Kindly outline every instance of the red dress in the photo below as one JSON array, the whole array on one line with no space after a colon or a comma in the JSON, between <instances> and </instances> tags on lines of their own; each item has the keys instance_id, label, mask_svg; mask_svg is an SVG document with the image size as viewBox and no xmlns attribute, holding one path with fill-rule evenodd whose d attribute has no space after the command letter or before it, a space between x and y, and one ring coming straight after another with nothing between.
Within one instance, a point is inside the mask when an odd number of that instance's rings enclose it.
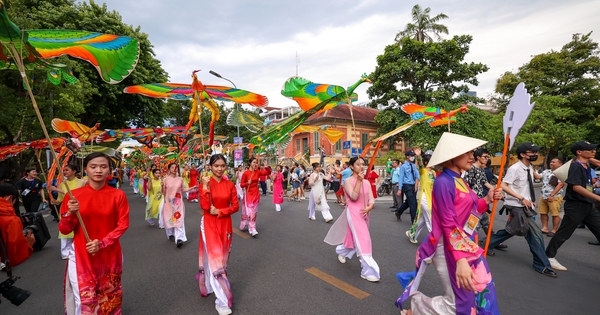
<instances>
[{"instance_id":1,"label":"red dress","mask_svg":"<svg viewBox=\"0 0 600 315\"><path fill-rule=\"evenodd\" d=\"M260 194L258 189L259 177L262 176L270 176L270 172L268 168L254 171L248 170L243 173L240 185L245 191L243 201L240 230L243 230L248 223L250 231L255 230L257 211L260 199ZM251 181L250 185L247 184L250 179Z\"/></svg>"},{"instance_id":2,"label":"red dress","mask_svg":"<svg viewBox=\"0 0 600 315\"><path fill-rule=\"evenodd\" d=\"M232 221L230 216L239 210L239 204L237 196L237 191L234 184L228 180L224 179L218 182L211 177L209 185L209 191L203 190L203 185L199 185L200 205L204 212L202 220L203 229L204 233L200 232L199 251L199 271L198 276L200 291L202 296L207 296L209 291L206 286L205 275L208 267L210 271L208 274L213 276L219 283L223 289L230 308L232 305L232 294L227 276L227 264L231 247L232 239ZM211 200L214 206L219 210L219 214L215 216L210 213ZM208 261L203 260L205 254ZM204 249L206 245L206 254Z\"/></svg>"},{"instance_id":3,"label":"red dress","mask_svg":"<svg viewBox=\"0 0 600 315\"><path fill-rule=\"evenodd\" d=\"M122 298L122 285L121 278L123 257L119 239L129 227L129 206L124 191L105 185L98 191L87 185L72 191L73 195L79 202L79 211L91 240L98 239L100 243L100 250L94 255L90 255L85 248L87 242L76 215L64 216L60 220L58 228L62 234L74 233L73 239L79 295L81 299L81 314L121 314ZM67 214L70 196L66 195L62 203L61 214ZM67 262L67 272L65 272L65 286L67 286L69 264ZM65 288L65 295L73 292Z\"/></svg>"},{"instance_id":4,"label":"red dress","mask_svg":"<svg viewBox=\"0 0 600 315\"><path fill-rule=\"evenodd\" d=\"M377 198L376 180L380 177L379 176L375 171L370 171L365 178L366 179L368 180L371 186L372 191L373 195L373 198Z\"/></svg>"},{"instance_id":5,"label":"red dress","mask_svg":"<svg viewBox=\"0 0 600 315\"><path fill-rule=\"evenodd\" d=\"M197 169L191 169L189 172L189 179L190 177L189 183L189 187L199 186L198 185L198 183L199 173ZM188 192L188 201L196 199L198 199L198 191L196 190L192 190Z\"/></svg>"}]
</instances>

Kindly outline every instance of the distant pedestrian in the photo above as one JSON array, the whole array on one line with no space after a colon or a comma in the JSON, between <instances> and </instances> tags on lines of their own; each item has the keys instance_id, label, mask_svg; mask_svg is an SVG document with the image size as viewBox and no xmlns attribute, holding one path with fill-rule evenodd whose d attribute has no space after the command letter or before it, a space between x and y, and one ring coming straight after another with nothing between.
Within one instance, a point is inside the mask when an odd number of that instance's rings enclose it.
<instances>
[{"instance_id":1,"label":"distant pedestrian","mask_svg":"<svg viewBox=\"0 0 600 315\"><path fill-rule=\"evenodd\" d=\"M313 171L309 178L309 185L311 188L308 207L310 220L316 220L315 213L316 211L320 211L326 223L327 223L333 220L327 200L323 185L323 179L328 180L331 175L329 174L324 174L321 172L322 168L318 163L312 163Z\"/></svg>"},{"instance_id":2,"label":"distant pedestrian","mask_svg":"<svg viewBox=\"0 0 600 315\"><path fill-rule=\"evenodd\" d=\"M563 164L562 158L556 157L551 159L549 164L550 168L543 171L541 175L542 177L542 186L539 207L540 219L542 226L541 231L549 237L552 237L557 231L561 220L559 214L563 199L563 190L564 184L552 173ZM549 232L548 225L549 219L548 214L552 217L552 230Z\"/></svg>"}]
</instances>

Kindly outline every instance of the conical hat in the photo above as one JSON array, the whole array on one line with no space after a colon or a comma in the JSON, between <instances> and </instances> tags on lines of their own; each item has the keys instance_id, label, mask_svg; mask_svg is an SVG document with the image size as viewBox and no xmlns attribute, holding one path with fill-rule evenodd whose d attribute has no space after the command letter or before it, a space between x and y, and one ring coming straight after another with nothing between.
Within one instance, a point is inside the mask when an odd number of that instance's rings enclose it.
<instances>
[{"instance_id":1,"label":"conical hat","mask_svg":"<svg viewBox=\"0 0 600 315\"><path fill-rule=\"evenodd\" d=\"M487 141L447 132L444 133L437 144L433 154L428 164L429 167L444 163L445 162L477 148L487 143Z\"/></svg>"},{"instance_id":2,"label":"conical hat","mask_svg":"<svg viewBox=\"0 0 600 315\"><path fill-rule=\"evenodd\" d=\"M553 173L560 181L565 182L568 176L568 173L572 160L569 160L568 162L564 164L560 167L553 171Z\"/></svg>"}]
</instances>

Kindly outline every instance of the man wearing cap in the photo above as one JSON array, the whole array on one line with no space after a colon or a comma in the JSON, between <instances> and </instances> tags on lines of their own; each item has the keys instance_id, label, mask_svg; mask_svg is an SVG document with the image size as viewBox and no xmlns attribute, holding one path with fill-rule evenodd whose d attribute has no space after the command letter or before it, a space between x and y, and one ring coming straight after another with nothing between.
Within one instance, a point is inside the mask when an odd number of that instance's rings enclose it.
<instances>
[{"instance_id":1,"label":"man wearing cap","mask_svg":"<svg viewBox=\"0 0 600 315\"><path fill-rule=\"evenodd\" d=\"M564 216L559 228L550 241L546 249L546 253L554 269L566 271L568 269L557 261L555 257L558 250L565 241L569 239L579 224L584 223L600 242L600 215L593 205L594 200L600 201L600 196L593 193L592 178L592 170L588 163L595 156L597 144L592 144L585 141L577 141L571 147L571 152L577 156L571 163L566 181L567 187L564 199Z\"/></svg>"},{"instance_id":2,"label":"man wearing cap","mask_svg":"<svg viewBox=\"0 0 600 315\"><path fill-rule=\"evenodd\" d=\"M400 166L398 171L399 175L398 188L397 196L401 196L399 200L403 200L402 196L406 197L404 201L396 211L396 216L398 220L404 211L410 207L411 223L414 222L416 215L417 208L416 193L418 189L420 177L418 169L414 164L415 158L415 152L410 150L405 153L406 158L404 163Z\"/></svg>"},{"instance_id":3,"label":"man wearing cap","mask_svg":"<svg viewBox=\"0 0 600 315\"><path fill-rule=\"evenodd\" d=\"M542 177L534 171L531 162L536 161L538 157L538 153L541 148L529 142L518 144L516 152L520 161L511 166L507 171L505 176L502 180L501 187L506 195L504 206L508 211L511 216L508 221L505 229L500 230L491 236L488 255L492 256L495 254L493 248L515 235L525 237L533 255L533 269L538 272L544 275L555 278L557 277L544 250L545 246L541 230L534 220L536 214L535 193L533 185L533 179L538 179Z\"/></svg>"}]
</instances>

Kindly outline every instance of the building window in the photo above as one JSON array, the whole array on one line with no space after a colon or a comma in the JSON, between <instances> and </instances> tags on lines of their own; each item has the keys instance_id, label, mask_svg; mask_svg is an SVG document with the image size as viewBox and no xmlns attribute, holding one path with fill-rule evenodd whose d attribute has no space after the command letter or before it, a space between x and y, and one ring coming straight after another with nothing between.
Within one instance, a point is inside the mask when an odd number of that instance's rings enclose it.
<instances>
[{"instance_id":1,"label":"building window","mask_svg":"<svg viewBox=\"0 0 600 315\"><path fill-rule=\"evenodd\" d=\"M305 155L307 151L310 156L310 150L308 140L308 138L302 138L302 150Z\"/></svg>"},{"instance_id":2,"label":"building window","mask_svg":"<svg viewBox=\"0 0 600 315\"><path fill-rule=\"evenodd\" d=\"M395 142L393 138L394 137L390 137L389 142L389 151L394 151L395 149Z\"/></svg>"},{"instance_id":3,"label":"building window","mask_svg":"<svg viewBox=\"0 0 600 315\"><path fill-rule=\"evenodd\" d=\"M365 148L369 140L369 134L367 133L361 133L361 149Z\"/></svg>"},{"instance_id":4,"label":"building window","mask_svg":"<svg viewBox=\"0 0 600 315\"><path fill-rule=\"evenodd\" d=\"M296 139L296 151L297 153L300 152L300 139Z\"/></svg>"},{"instance_id":5,"label":"building window","mask_svg":"<svg viewBox=\"0 0 600 315\"><path fill-rule=\"evenodd\" d=\"M338 140L335 144L335 149L336 153L340 153L342 149L342 139Z\"/></svg>"},{"instance_id":6,"label":"building window","mask_svg":"<svg viewBox=\"0 0 600 315\"><path fill-rule=\"evenodd\" d=\"M320 152L320 133L318 132L314 132L314 148L313 152Z\"/></svg>"}]
</instances>

